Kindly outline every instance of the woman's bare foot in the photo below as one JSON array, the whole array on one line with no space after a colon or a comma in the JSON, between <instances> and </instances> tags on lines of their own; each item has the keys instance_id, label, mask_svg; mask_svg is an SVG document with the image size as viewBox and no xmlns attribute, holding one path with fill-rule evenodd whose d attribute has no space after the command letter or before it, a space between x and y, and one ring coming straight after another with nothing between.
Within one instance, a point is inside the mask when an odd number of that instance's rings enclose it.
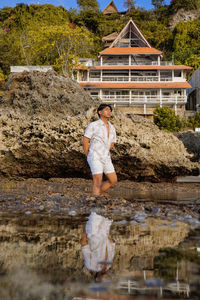
<instances>
[{"instance_id":1,"label":"woman's bare foot","mask_svg":"<svg viewBox=\"0 0 200 300\"><path fill-rule=\"evenodd\" d=\"M101 194L101 196L110 197L110 195L109 194L105 192L101 192L100 196Z\"/></svg>"}]
</instances>

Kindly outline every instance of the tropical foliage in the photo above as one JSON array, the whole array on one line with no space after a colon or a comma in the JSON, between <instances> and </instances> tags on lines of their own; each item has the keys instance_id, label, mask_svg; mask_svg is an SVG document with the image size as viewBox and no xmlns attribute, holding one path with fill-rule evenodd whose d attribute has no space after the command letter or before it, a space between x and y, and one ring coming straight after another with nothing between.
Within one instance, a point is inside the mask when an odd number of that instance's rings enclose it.
<instances>
[{"instance_id":1,"label":"tropical foliage","mask_svg":"<svg viewBox=\"0 0 200 300\"><path fill-rule=\"evenodd\" d=\"M157 126L162 130L169 132L177 132L181 130L183 126L183 124L179 116L176 116L174 110L167 106L163 107L157 107L154 111L154 121Z\"/></svg>"},{"instance_id":2,"label":"tropical foliage","mask_svg":"<svg viewBox=\"0 0 200 300\"><path fill-rule=\"evenodd\" d=\"M5 81L5 77L9 74L10 65L27 65L31 64L46 65L53 65L57 71L70 74L72 68L77 62L79 57L97 56L98 52L103 49L102 41L102 37L114 32L120 32L121 30L131 17L153 47L157 48L163 52L164 60L172 60L173 56L176 63L189 65L196 69L200 64L200 19L188 22L179 22L174 29L170 29L169 22L176 11L181 8L185 10L200 10L199 0L172 0L170 4L166 6L164 0L152 0L155 9L148 11L139 7L135 8L135 0L123 0L127 10L125 15L117 14L113 14L109 16L104 15L99 9L99 5L97 0L77 0L78 8L68 11L61 6L57 7L49 4L42 5L30 4L32 5L18 4L15 8L5 7L0 10L0 71Z\"/></svg>"},{"instance_id":3,"label":"tropical foliage","mask_svg":"<svg viewBox=\"0 0 200 300\"><path fill-rule=\"evenodd\" d=\"M6 7L0 11L0 23L1 27L0 32L0 49L1 53L0 60L0 68L3 70L4 74L8 74L10 65L53 65L57 71L64 73L70 73L72 68L77 62L79 57L91 55L94 48L94 35L84 26L78 26L70 23L69 18L70 13L61 7L55 7L52 5L29 5L19 4L14 9Z\"/></svg>"}]
</instances>

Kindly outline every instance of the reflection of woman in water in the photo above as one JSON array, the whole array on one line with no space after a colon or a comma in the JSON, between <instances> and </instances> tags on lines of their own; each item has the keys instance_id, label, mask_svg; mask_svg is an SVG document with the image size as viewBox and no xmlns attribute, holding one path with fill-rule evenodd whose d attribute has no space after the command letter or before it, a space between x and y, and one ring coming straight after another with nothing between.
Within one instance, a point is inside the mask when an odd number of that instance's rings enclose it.
<instances>
[{"instance_id":1,"label":"reflection of woman in water","mask_svg":"<svg viewBox=\"0 0 200 300\"><path fill-rule=\"evenodd\" d=\"M89 270L96 272L95 277L97 281L101 279L105 273L111 266L114 256L115 245L109 237L109 233L111 224L112 224L112 220L99 215L94 212L93 211L90 215L88 220L86 224L85 231L82 236L82 242L81 240L82 249L82 253L85 267Z\"/></svg>"}]
</instances>

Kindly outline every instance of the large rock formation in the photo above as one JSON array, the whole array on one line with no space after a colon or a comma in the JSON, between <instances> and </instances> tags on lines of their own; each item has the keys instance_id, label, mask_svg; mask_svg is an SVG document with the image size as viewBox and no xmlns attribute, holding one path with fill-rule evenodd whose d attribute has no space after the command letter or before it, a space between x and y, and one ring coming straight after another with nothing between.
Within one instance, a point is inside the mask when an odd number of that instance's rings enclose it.
<instances>
[{"instance_id":1,"label":"large rock formation","mask_svg":"<svg viewBox=\"0 0 200 300\"><path fill-rule=\"evenodd\" d=\"M187 151L193 155L192 160L195 161L199 162L200 160L200 134L197 132L189 131L185 131L187 132L178 133L177 136L183 143L187 150Z\"/></svg>"},{"instance_id":2,"label":"large rock formation","mask_svg":"<svg viewBox=\"0 0 200 300\"><path fill-rule=\"evenodd\" d=\"M82 138L84 130L88 123L96 119L95 107L100 103L92 99L76 82L52 72L46 73L35 72L15 74L11 76L7 84L7 90L0 99L0 177L7 176L41 177L45 178L73 176L86 177L91 176L82 148ZM173 135L159 130L157 126L150 121L141 117L131 115L128 117L116 110L111 122L115 125L118 137L118 141L112 153L113 159L119 178L127 178L137 180L152 180L171 179L178 175L198 174L198 166L190 161L190 155L186 150L182 142Z\"/></svg>"},{"instance_id":3,"label":"large rock formation","mask_svg":"<svg viewBox=\"0 0 200 300\"><path fill-rule=\"evenodd\" d=\"M192 10L190 11L186 11L182 8L181 8L172 16L169 22L170 28L173 30L177 24L181 21L186 22L192 21L196 19L200 18L200 14L199 11Z\"/></svg>"}]
</instances>

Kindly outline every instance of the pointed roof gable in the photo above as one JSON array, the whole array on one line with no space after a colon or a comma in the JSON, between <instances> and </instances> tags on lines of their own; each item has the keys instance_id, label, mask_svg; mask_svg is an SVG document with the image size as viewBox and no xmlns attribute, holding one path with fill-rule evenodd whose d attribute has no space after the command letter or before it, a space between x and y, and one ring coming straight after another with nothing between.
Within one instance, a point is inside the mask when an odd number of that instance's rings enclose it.
<instances>
[{"instance_id":1,"label":"pointed roof gable","mask_svg":"<svg viewBox=\"0 0 200 300\"><path fill-rule=\"evenodd\" d=\"M133 22L131 18L129 21L119 34L118 36L113 42L110 47L110 48L117 47L151 47L151 46L140 31L134 22Z\"/></svg>"},{"instance_id":2,"label":"pointed roof gable","mask_svg":"<svg viewBox=\"0 0 200 300\"><path fill-rule=\"evenodd\" d=\"M117 7L116 6L114 2L115 1L110 1L110 2L103 11L103 14L107 15L106 14L118 13Z\"/></svg>"}]
</instances>

